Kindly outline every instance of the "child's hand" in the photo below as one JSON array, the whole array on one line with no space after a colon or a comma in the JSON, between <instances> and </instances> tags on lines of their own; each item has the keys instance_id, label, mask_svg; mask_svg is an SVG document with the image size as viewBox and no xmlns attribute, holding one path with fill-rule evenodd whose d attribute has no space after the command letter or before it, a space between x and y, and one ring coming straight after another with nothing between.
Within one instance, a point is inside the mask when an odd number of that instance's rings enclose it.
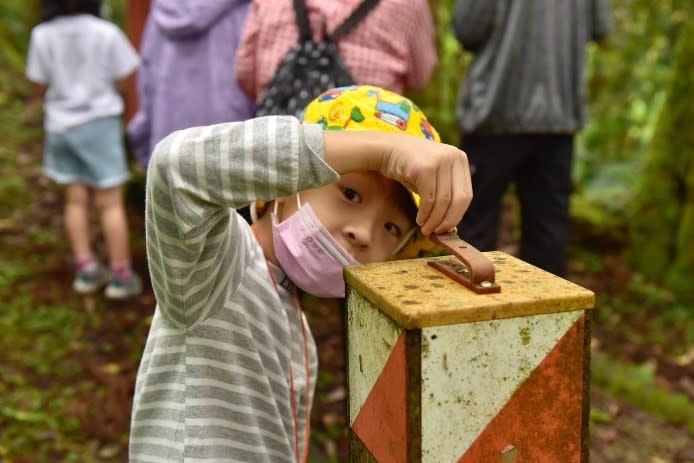
<instances>
[{"instance_id":1,"label":"child's hand","mask_svg":"<svg viewBox=\"0 0 694 463\"><path fill-rule=\"evenodd\" d=\"M395 179L420 196L421 200L417 217L417 223L425 235L432 233L443 233L449 231L459 224L473 197L467 154L453 146L426 140L417 137L405 135L394 138L392 148L384 153L380 170L383 175Z\"/></svg>"},{"instance_id":2,"label":"child's hand","mask_svg":"<svg viewBox=\"0 0 694 463\"><path fill-rule=\"evenodd\" d=\"M469 166L466 154L455 147L410 135L386 132L334 131L324 131L325 149L325 160L340 174L356 171L371 170L379 171L383 175L398 181L421 197L417 222L424 234L448 232L457 225L473 199Z\"/></svg>"}]
</instances>

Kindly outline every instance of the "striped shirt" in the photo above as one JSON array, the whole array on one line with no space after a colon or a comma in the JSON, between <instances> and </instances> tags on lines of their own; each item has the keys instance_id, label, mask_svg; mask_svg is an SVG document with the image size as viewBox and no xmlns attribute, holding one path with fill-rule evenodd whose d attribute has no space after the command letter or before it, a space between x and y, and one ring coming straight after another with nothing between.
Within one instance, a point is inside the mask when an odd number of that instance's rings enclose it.
<instances>
[{"instance_id":1,"label":"striped shirt","mask_svg":"<svg viewBox=\"0 0 694 463\"><path fill-rule=\"evenodd\" d=\"M427 84L437 63L436 37L429 2L425 0L382 0L350 32L337 40L338 52L350 71L356 83L376 85L398 93L420 89ZM256 100L263 95L283 58L298 41L298 32L292 0L254 0L247 19L236 59L236 76L243 91L251 98ZM328 31L334 31L355 10L362 0L306 0L307 10L315 40L322 40L323 21Z\"/></svg>"},{"instance_id":2,"label":"striped shirt","mask_svg":"<svg viewBox=\"0 0 694 463\"><path fill-rule=\"evenodd\" d=\"M263 252L245 221L232 210L257 199L267 200L337 181L338 175L323 160L323 142L321 126L302 124L292 117L270 117L176 131L157 144L147 174L146 225L148 261L157 306L137 376L130 434L130 462L295 462L304 451L306 421L315 384L317 361L315 344L290 290L272 282L285 279L280 269L267 265Z\"/></svg>"}]
</instances>

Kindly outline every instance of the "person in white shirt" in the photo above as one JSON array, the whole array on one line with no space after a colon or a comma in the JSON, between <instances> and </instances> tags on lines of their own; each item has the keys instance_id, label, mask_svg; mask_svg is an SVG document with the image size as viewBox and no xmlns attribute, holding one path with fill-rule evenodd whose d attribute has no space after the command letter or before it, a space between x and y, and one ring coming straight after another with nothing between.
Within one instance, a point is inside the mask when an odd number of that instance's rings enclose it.
<instances>
[{"instance_id":1,"label":"person in white shirt","mask_svg":"<svg viewBox=\"0 0 694 463\"><path fill-rule=\"evenodd\" d=\"M124 207L122 185L130 177L123 142L122 116L124 108L122 95L126 80L139 65L139 57L131 44L118 27L94 15L100 3L93 0L43 0L44 20L32 30L25 75L45 94L44 115L45 142L44 155L44 171L47 176L65 187L66 196L64 214L66 232L71 245L77 269L73 287L79 294L93 293L106 285L105 293L108 298L123 299L139 294L143 288L140 278L132 269L126 212ZM110 271L101 265L95 256L90 240L88 215L91 195L99 214L108 252Z\"/></svg>"}]
</instances>

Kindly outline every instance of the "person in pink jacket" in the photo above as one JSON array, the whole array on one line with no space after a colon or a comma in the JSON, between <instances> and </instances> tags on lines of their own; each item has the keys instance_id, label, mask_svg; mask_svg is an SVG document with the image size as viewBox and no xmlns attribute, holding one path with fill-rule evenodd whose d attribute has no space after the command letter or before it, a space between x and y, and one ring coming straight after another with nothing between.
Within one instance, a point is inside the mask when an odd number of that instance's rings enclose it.
<instances>
[{"instance_id":1,"label":"person in pink jacket","mask_svg":"<svg viewBox=\"0 0 694 463\"><path fill-rule=\"evenodd\" d=\"M338 52L348 67L356 83L375 85L399 93L423 88L428 82L437 63L437 53L435 31L428 0L382 0L354 28L337 42ZM292 0L253 0L237 52L235 70L239 85L248 97L256 101L262 96L284 56L298 41L298 32ZM339 1L305 0L314 40L322 40L322 32L326 29L331 32L355 10L362 0L343 0Z\"/></svg>"}]
</instances>

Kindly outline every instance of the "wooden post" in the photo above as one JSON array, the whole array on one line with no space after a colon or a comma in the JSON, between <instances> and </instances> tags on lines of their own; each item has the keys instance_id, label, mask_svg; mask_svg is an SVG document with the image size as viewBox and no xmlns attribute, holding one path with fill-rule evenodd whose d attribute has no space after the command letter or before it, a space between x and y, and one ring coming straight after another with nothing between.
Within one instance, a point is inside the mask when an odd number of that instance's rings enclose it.
<instances>
[{"instance_id":1,"label":"wooden post","mask_svg":"<svg viewBox=\"0 0 694 463\"><path fill-rule=\"evenodd\" d=\"M404 463L408 462L511 463L584 463L588 461L587 435L588 409L589 310L594 306L594 293L536 268L502 252L483 253L493 262L501 293L478 295L426 264L429 260L450 260L451 256L380 263L346 269L345 276L349 287L347 305L350 462Z\"/></svg>"}]
</instances>

